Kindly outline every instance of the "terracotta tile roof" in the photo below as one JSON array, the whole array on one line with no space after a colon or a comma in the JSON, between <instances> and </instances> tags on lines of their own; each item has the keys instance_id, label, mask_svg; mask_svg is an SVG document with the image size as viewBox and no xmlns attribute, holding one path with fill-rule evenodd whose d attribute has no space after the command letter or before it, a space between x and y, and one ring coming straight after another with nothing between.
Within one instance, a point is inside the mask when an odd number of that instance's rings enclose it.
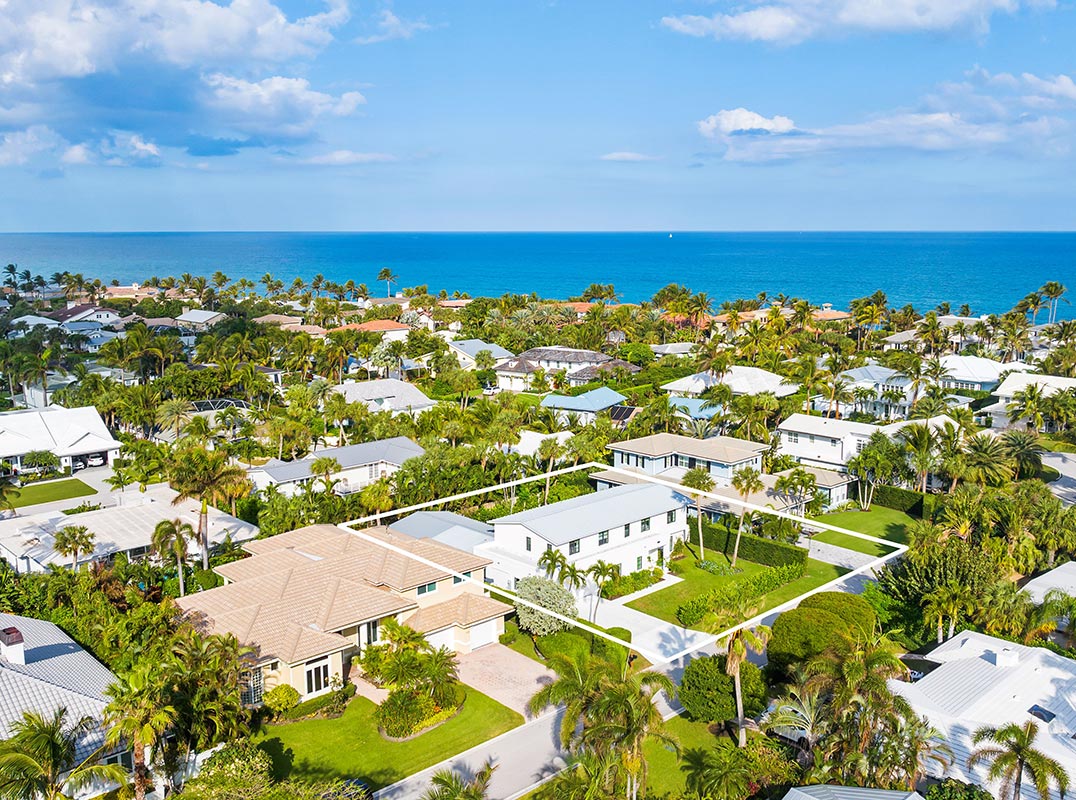
<instances>
[{"instance_id":1,"label":"terracotta tile roof","mask_svg":"<svg viewBox=\"0 0 1076 800\"><path fill-rule=\"evenodd\" d=\"M513 610L511 606L484 595L465 593L453 599L420 609L403 622L416 631L427 634L441 630L452 625L466 627L492 619L505 616Z\"/></svg>"},{"instance_id":2,"label":"terracotta tile roof","mask_svg":"<svg viewBox=\"0 0 1076 800\"><path fill-rule=\"evenodd\" d=\"M354 330L364 332L380 332L409 331L411 326L392 320L377 319L361 323L353 323L338 327L332 330Z\"/></svg>"}]
</instances>

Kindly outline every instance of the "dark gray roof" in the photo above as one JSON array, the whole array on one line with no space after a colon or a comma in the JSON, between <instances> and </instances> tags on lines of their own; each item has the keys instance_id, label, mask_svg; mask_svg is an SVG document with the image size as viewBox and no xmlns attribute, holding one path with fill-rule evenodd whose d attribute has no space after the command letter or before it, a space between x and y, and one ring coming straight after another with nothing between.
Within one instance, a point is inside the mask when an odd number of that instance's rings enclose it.
<instances>
[{"instance_id":1,"label":"dark gray roof","mask_svg":"<svg viewBox=\"0 0 1076 800\"><path fill-rule=\"evenodd\" d=\"M493 521L494 525L514 523L524 526L551 544L562 545L570 541L684 507L687 501L671 489L653 484L633 484L582 495L564 501L502 517Z\"/></svg>"},{"instance_id":2,"label":"dark gray roof","mask_svg":"<svg viewBox=\"0 0 1076 800\"><path fill-rule=\"evenodd\" d=\"M640 372L642 368L629 362L619 359L614 359L600 364L587 366L573 371L567 376L572 380L582 380L589 381L610 377L617 369L622 369L626 372L632 374Z\"/></svg>"},{"instance_id":3,"label":"dark gray roof","mask_svg":"<svg viewBox=\"0 0 1076 800\"><path fill-rule=\"evenodd\" d=\"M316 451L305 458L297 461L282 461L274 458L254 471L264 471L276 484L310 479L313 475L310 468L315 459L323 457L334 458L340 465L343 470L383 462L400 466L407 460L424 454L424 448L406 437L393 438Z\"/></svg>"},{"instance_id":4,"label":"dark gray roof","mask_svg":"<svg viewBox=\"0 0 1076 800\"><path fill-rule=\"evenodd\" d=\"M493 537L492 526L452 512L428 511L419 511L390 524L390 528L415 538L428 538L471 553L475 545L491 541Z\"/></svg>"},{"instance_id":5,"label":"dark gray roof","mask_svg":"<svg viewBox=\"0 0 1076 800\"><path fill-rule=\"evenodd\" d=\"M500 363L495 366L495 371L501 373L526 374L531 374L536 372L541 368L536 364L521 357L513 357Z\"/></svg>"},{"instance_id":6,"label":"dark gray roof","mask_svg":"<svg viewBox=\"0 0 1076 800\"><path fill-rule=\"evenodd\" d=\"M0 613L0 630L10 627L16 628L23 634L26 664L22 665L0 658L0 738L7 738L12 723L20 720L24 711L33 711L49 717L59 707L67 708L69 722L76 722L85 715L100 721L106 703L105 690L116 678L111 672L55 625L45 621L8 614ZM79 743L77 757L83 758L103 743L103 730L94 727Z\"/></svg>"},{"instance_id":7,"label":"dark gray roof","mask_svg":"<svg viewBox=\"0 0 1076 800\"><path fill-rule=\"evenodd\" d=\"M541 360L574 363L604 362L612 359L606 354L596 351L556 346L532 348L518 355L521 358L533 361Z\"/></svg>"}]
</instances>

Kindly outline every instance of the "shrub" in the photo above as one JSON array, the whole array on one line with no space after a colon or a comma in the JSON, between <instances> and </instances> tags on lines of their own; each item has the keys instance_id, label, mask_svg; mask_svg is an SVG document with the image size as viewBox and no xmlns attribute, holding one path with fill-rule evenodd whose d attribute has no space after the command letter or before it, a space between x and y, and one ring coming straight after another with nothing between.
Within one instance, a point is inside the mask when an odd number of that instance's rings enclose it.
<instances>
[{"instance_id":1,"label":"shrub","mask_svg":"<svg viewBox=\"0 0 1076 800\"><path fill-rule=\"evenodd\" d=\"M706 559L702 561L697 562L697 567L711 574L718 576L730 576L742 573L742 569L730 567L730 565Z\"/></svg>"},{"instance_id":2,"label":"shrub","mask_svg":"<svg viewBox=\"0 0 1076 800\"><path fill-rule=\"evenodd\" d=\"M685 669L678 693L679 700L691 717L697 721L710 722L721 722L736 718L736 710L733 678L726 673L726 656L719 655L693 659ZM767 688L758 667L749 662L743 662L740 667L741 683L745 716L756 716L764 710L766 705Z\"/></svg>"},{"instance_id":3,"label":"shrub","mask_svg":"<svg viewBox=\"0 0 1076 800\"><path fill-rule=\"evenodd\" d=\"M556 633L540 637L536 642L537 648L542 656L547 659L559 654L574 659L578 656L586 656L592 652L592 644L587 639L577 633L566 631L561 631Z\"/></svg>"},{"instance_id":4,"label":"shrub","mask_svg":"<svg viewBox=\"0 0 1076 800\"><path fill-rule=\"evenodd\" d=\"M499 641L501 645L509 646L517 640L519 633L518 628L514 627L510 628L506 628L505 632L499 636Z\"/></svg>"},{"instance_id":5,"label":"shrub","mask_svg":"<svg viewBox=\"0 0 1076 800\"><path fill-rule=\"evenodd\" d=\"M223 579L216 573L212 570L196 569L192 575L191 580L199 589L203 591L218 587L223 585Z\"/></svg>"},{"instance_id":6,"label":"shrub","mask_svg":"<svg viewBox=\"0 0 1076 800\"><path fill-rule=\"evenodd\" d=\"M685 626L697 624L709 613L730 605L738 597L753 599L763 595L802 576L805 566L791 564L779 567L772 567L753 576L734 580L724 586L713 589L698 596L678 607L676 612L678 620Z\"/></svg>"},{"instance_id":7,"label":"shrub","mask_svg":"<svg viewBox=\"0 0 1076 800\"><path fill-rule=\"evenodd\" d=\"M211 755L203 764L197 777L188 782L184 789L184 798L189 794L192 798L213 797L259 796L270 788L272 782L273 762L268 753L257 747L248 739L239 739Z\"/></svg>"},{"instance_id":8,"label":"shrub","mask_svg":"<svg viewBox=\"0 0 1076 800\"><path fill-rule=\"evenodd\" d=\"M870 603L862 597L842 592L820 592L805 599L799 603L799 608L818 608L828 611L843 620L863 634L868 635L875 631L878 621L876 613Z\"/></svg>"},{"instance_id":9,"label":"shrub","mask_svg":"<svg viewBox=\"0 0 1076 800\"><path fill-rule=\"evenodd\" d=\"M433 700L427 695L404 690L397 690L390 693L377 709L375 716L379 726L387 736L394 738L403 738L409 736L417 730L425 720L436 714L438 710Z\"/></svg>"},{"instance_id":10,"label":"shrub","mask_svg":"<svg viewBox=\"0 0 1076 800\"><path fill-rule=\"evenodd\" d=\"M282 715L282 719L295 720L313 716L326 709L332 710L340 703L340 699L335 692L330 692L300 703ZM354 696L356 688L353 684L346 684L338 691L343 693L345 700Z\"/></svg>"},{"instance_id":11,"label":"shrub","mask_svg":"<svg viewBox=\"0 0 1076 800\"><path fill-rule=\"evenodd\" d=\"M607 599L613 599L627 595L646 588L660 581L664 575L661 567L633 572L627 575L618 576L607 582L602 588L602 596Z\"/></svg>"},{"instance_id":12,"label":"shrub","mask_svg":"<svg viewBox=\"0 0 1076 800\"><path fill-rule=\"evenodd\" d=\"M992 800L992 795L981 787L949 778L930 787L926 794L926 800Z\"/></svg>"},{"instance_id":13,"label":"shrub","mask_svg":"<svg viewBox=\"0 0 1076 800\"><path fill-rule=\"evenodd\" d=\"M575 617L577 613L575 602L570 592L558 583L545 578L530 576L516 582L516 594L521 598L567 617ZM519 630L538 636L543 636L568 629L570 624L517 602L516 608Z\"/></svg>"},{"instance_id":14,"label":"shrub","mask_svg":"<svg viewBox=\"0 0 1076 800\"><path fill-rule=\"evenodd\" d=\"M850 631L850 623L831 612L821 608L805 608L801 607L786 611L779 615L773 626L771 638L767 650L768 661L778 671L785 673L792 664L805 661L839 645L844 634Z\"/></svg>"},{"instance_id":15,"label":"shrub","mask_svg":"<svg viewBox=\"0 0 1076 800\"><path fill-rule=\"evenodd\" d=\"M622 657L625 653L625 647L598 636L592 636L591 651L594 656L610 661L616 661L617 656ZM630 630L619 627L606 628L608 634L626 642L632 642L632 635Z\"/></svg>"},{"instance_id":16,"label":"shrub","mask_svg":"<svg viewBox=\"0 0 1076 800\"><path fill-rule=\"evenodd\" d=\"M279 715L291 710L299 703L300 695L296 689L287 684L280 684L264 694L263 701L265 707L272 711L275 715Z\"/></svg>"},{"instance_id":17,"label":"shrub","mask_svg":"<svg viewBox=\"0 0 1076 800\"><path fill-rule=\"evenodd\" d=\"M376 685L381 684L385 664L390 652L390 647L387 643L379 645L368 645L361 654L360 665L366 678Z\"/></svg>"},{"instance_id":18,"label":"shrub","mask_svg":"<svg viewBox=\"0 0 1076 800\"><path fill-rule=\"evenodd\" d=\"M742 535L738 553L739 557L751 562L769 566L801 565L805 568L808 555L808 550L792 544L756 536L746 531ZM704 520L703 528L705 547L730 556L735 545L736 531Z\"/></svg>"},{"instance_id":19,"label":"shrub","mask_svg":"<svg viewBox=\"0 0 1076 800\"><path fill-rule=\"evenodd\" d=\"M924 495L916 491L885 485L879 485L875 491L873 502L878 505L894 509L915 516L923 516L923 503Z\"/></svg>"}]
</instances>

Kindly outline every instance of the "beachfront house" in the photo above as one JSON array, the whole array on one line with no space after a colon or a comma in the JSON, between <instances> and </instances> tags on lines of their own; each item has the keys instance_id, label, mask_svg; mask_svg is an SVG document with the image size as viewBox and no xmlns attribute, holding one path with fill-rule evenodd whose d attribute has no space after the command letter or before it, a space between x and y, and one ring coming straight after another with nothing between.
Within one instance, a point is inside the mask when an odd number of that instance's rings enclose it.
<instances>
[{"instance_id":1,"label":"beachfront house","mask_svg":"<svg viewBox=\"0 0 1076 800\"><path fill-rule=\"evenodd\" d=\"M513 353L499 345L485 342L479 339L447 341L448 352L456 356L461 369L468 370L474 370L477 366L477 361L481 352L488 352L493 359L495 363L515 357Z\"/></svg>"},{"instance_id":2,"label":"beachfront house","mask_svg":"<svg viewBox=\"0 0 1076 800\"><path fill-rule=\"evenodd\" d=\"M46 572L52 567L73 565L74 556L57 552L55 548L56 532L67 526L84 526L94 536L91 550L78 554L77 563L81 565L97 561L109 562L121 553L130 561L144 559L150 553L154 529L160 522L178 519L198 529L200 503L194 499L172 504L178 494L166 484L155 484L142 491L136 488L111 493L104 499L96 499L102 508L70 514L57 510L0 519L0 558L19 573ZM258 527L211 507L207 511L208 534L211 550L227 541L240 542L254 538L259 533Z\"/></svg>"},{"instance_id":3,"label":"beachfront house","mask_svg":"<svg viewBox=\"0 0 1076 800\"><path fill-rule=\"evenodd\" d=\"M324 476L312 473L312 466L317 459L326 458L336 461L340 468L329 475L331 489L339 495L352 494L379 480L391 476L409 459L423 455L425 451L420 445L405 437L386 439L315 451L301 459L292 461L273 460L248 470L248 476L257 490L265 490L272 486L280 493L290 497L303 492L308 486L315 483L320 490Z\"/></svg>"},{"instance_id":4,"label":"beachfront house","mask_svg":"<svg viewBox=\"0 0 1076 800\"><path fill-rule=\"evenodd\" d=\"M330 525L314 525L245 544L250 557L214 568L226 585L176 600L185 613L205 631L232 634L254 650L255 663L248 675L247 703L259 705L265 692L282 683L294 687L305 700L325 693L349 674L351 663L370 645L381 643L384 623L393 619L421 632L432 647L445 647L461 655L497 641L512 607L489 597L481 586L455 576L453 572L484 582L489 559L427 538L417 539L380 526L361 530L364 539L349 529ZM420 562L407 553L438 565Z\"/></svg>"},{"instance_id":5,"label":"beachfront house","mask_svg":"<svg viewBox=\"0 0 1076 800\"><path fill-rule=\"evenodd\" d=\"M17 410L0 413L0 458L7 473L18 473L30 467L24 467L23 460L28 453L42 451L50 452L58 458L60 469L70 471L76 465L106 466L118 455L121 445L111 434L95 408L91 406L72 408L51 405L46 408Z\"/></svg>"},{"instance_id":6,"label":"beachfront house","mask_svg":"<svg viewBox=\"0 0 1076 800\"><path fill-rule=\"evenodd\" d=\"M1033 386L1039 389L1044 396L1049 397L1060 391L1076 390L1076 378L1071 378L1053 375L1043 375L1021 372L1012 372L1007 375L992 393L995 401L978 412L993 428L1003 428L1020 424L1027 424L1026 420L1010 419L1009 407L1015 400L1017 394Z\"/></svg>"},{"instance_id":7,"label":"beachfront house","mask_svg":"<svg viewBox=\"0 0 1076 800\"><path fill-rule=\"evenodd\" d=\"M348 380L331 388L333 392L341 394L350 402L363 402L371 412L386 411L394 416L405 414L415 417L436 406L436 402L428 397L413 384L394 378L386 378L367 381L358 381Z\"/></svg>"},{"instance_id":8,"label":"beachfront house","mask_svg":"<svg viewBox=\"0 0 1076 800\"><path fill-rule=\"evenodd\" d=\"M930 762L927 775L937 778L951 778L980 785L996 795L1001 785L987 778L988 763L970 771L967 759L976 747L970 737L983 726L998 727L1013 723L1022 726L1033 721L1039 728L1034 749L1058 761L1069 775L1076 775L1076 711L1071 692L1076 683L1076 662L1042 647L1032 647L967 630L945 641L925 657L937 665L914 683L890 679L890 689L909 703L916 716L925 716L951 749L953 757L946 765ZM1039 800L1033 781L1025 780L1020 800ZM1063 800L1064 795L1051 788L1050 800Z\"/></svg>"},{"instance_id":9,"label":"beachfront house","mask_svg":"<svg viewBox=\"0 0 1076 800\"><path fill-rule=\"evenodd\" d=\"M795 393L798 389L797 385L788 382L781 376L760 368L735 365L722 375L707 371L696 373L663 385L662 389L674 397L697 397L710 388L719 384L727 385L734 396L747 395L756 395L767 391L778 397L784 397Z\"/></svg>"},{"instance_id":10,"label":"beachfront house","mask_svg":"<svg viewBox=\"0 0 1076 800\"><path fill-rule=\"evenodd\" d=\"M608 387L599 387L576 396L549 394L542 398L541 407L551 409L561 424L570 424L573 420L583 425L593 423L600 413L624 403L627 398Z\"/></svg>"},{"instance_id":11,"label":"beachfront house","mask_svg":"<svg viewBox=\"0 0 1076 800\"><path fill-rule=\"evenodd\" d=\"M512 589L520 578L545 573L537 563L546 549L559 549L571 564L585 570L600 560L615 565L625 574L662 565L677 541L683 539L687 530L686 497L668 488L648 484L624 486L588 494L493 520L493 542L475 547L475 552L492 559L486 575L497 585Z\"/></svg>"}]
</instances>

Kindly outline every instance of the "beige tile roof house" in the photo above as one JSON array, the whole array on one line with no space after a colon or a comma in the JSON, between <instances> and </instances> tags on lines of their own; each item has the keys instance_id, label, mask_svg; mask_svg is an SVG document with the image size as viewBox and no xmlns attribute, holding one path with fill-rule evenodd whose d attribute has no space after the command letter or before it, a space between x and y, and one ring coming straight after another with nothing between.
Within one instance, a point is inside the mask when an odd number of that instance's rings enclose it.
<instances>
[{"instance_id":1,"label":"beige tile roof house","mask_svg":"<svg viewBox=\"0 0 1076 800\"><path fill-rule=\"evenodd\" d=\"M226 585L179 599L179 605L209 631L234 634L241 642L255 648L259 665L251 674L248 702L259 703L263 692L275 684L290 683L304 698L327 691L333 677L347 675L349 663L365 646L380 642L380 627L387 618L400 621L425 634L431 645L466 652L497 640L511 607L487 596L481 588L453 576L449 570L483 580L490 560L429 539L415 539L382 526L365 529L361 532L444 567L439 569L364 539L353 532L333 525L313 525L243 545L251 557L216 567Z\"/></svg>"}]
</instances>

